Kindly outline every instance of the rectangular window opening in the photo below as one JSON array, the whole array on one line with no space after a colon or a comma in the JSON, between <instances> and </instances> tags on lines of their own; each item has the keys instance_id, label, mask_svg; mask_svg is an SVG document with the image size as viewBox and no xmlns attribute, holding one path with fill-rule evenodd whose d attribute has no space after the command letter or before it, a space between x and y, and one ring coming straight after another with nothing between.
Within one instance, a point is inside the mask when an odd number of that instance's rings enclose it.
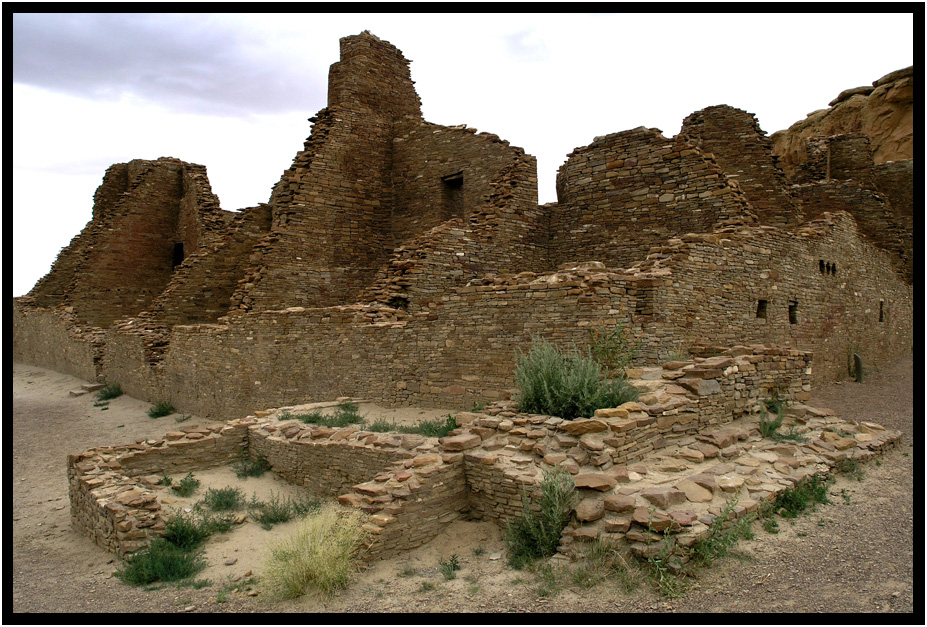
<instances>
[{"instance_id":1,"label":"rectangular window opening","mask_svg":"<svg viewBox=\"0 0 927 627\"><path fill-rule=\"evenodd\" d=\"M462 170L461 172L442 177L442 188L444 218L448 219L456 217L462 218L466 218L465 212L463 190L464 179Z\"/></svg>"},{"instance_id":2,"label":"rectangular window opening","mask_svg":"<svg viewBox=\"0 0 927 627\"><path fill-rule=\"evenodd\" d=\"M184 247L183 242L178 242L174 244L172 262L172 270L174 269L182 263L184 259Z\"/></svg>"},{"instance_id":3,"label":"rectangular window opening","mask_svg":"<svg viewBox=\"0 0 927 627\"><path fill-rule=\"evenodd\" d=\"M884 301L880 300L879 305L879 321L880 323L885 321L884 310Z\"/></svg>"},{"instance_id":4,"label":"rectangular window opening","mask_svg":"<svg viewBox=\"0 0 927 627\"><path fill-rule=\"evenodd\" d=\"M767 319L767 312L768 300L758 300L756 311L756 318Z\"/></svg>"},{"instance_id":5,"label":"rectangular window opening","mask_svg":"<svg viewBox=\"0 0 927 627\"><path fill-rule=\"evenodd\" d=\"M789 323L792 324L797 324L797 309L798 305L797 301L789 301L788 311Z\"/></svg>"}]
</instances>

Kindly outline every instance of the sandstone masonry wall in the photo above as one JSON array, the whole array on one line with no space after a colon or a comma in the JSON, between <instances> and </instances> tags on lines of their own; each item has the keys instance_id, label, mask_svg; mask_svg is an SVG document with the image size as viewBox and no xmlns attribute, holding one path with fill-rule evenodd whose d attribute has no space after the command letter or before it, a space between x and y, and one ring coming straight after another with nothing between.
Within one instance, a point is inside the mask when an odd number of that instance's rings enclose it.
<instances>
[{"instance_id":1,"label":"sandstone masonry wall","mask_svg":"<svg viewBox=\"0 0 927 627\"><path fill-rule=\"evenodd\" d=\"M680 138L666 139L656 130L641 127L598 138L588 146L574 150L559 171L557 179L558 203L553 209L550 222L551 254L556 264L576 260L595 259L612 266L624 267L646 256L648 249L679 233L709 231L721 220L741 217L750 213L749 201L737 185L726 179L724 171L696 147Z\"/></svg>"},{"instance_id":2,"label":"sandstone masonry wall","mask_svg":"<svg viewBox=\"0 0 927 627\"><path fill-rule=\"evenodd\" d=\"M100 373L104 342L103 330L79 323L68 306L61 306L51 309L33 307L27 296L22 299L14 299L11 315L13 322L13 359L55 370L89 381L96 381Z\"/></svg>"},{"instance_id":3,"label":"sandstone masonry wall","mask_svg":"<svg viewBox=\"0 0 927 627\"><path fill-rule=\"evenodd\" d=\"M680 135L689 142L714 158L728 177L736 180L762 223L781 226L796 225L803 221L800 206L790 197L783 172L778 166L772 152L772 143L761 129L754 115L726 105L705 108L685 117Z\"/></svg>"}]
</instances>

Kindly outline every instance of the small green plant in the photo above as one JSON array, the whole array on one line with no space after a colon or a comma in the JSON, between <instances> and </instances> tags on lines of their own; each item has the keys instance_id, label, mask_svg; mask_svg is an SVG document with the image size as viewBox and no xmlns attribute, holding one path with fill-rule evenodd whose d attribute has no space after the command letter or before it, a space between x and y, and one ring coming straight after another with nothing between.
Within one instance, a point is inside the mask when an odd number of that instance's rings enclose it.
<instances>
[{"instance_id":1,"label":"small green plant","mask_svg":"<svg viewBox=\"0 0 927 627\"><path fill-rule=\"evenodd\" d=\"M148 416L153 419L173 414L175 410L171 402L165 401L160 401L148 410Z\"/></svg>"},{"instance_id":2,"label":"small green plant","mask_svg":"<svg viewBox=\"0 0 927 627\"><path fill-rule=\"evenodd\" d=\"M295 533L271 546L270 556L265 565L264 579L273 595L285 598L294 598L313 590L323 595L329 595L349 584L357 568L354 560L356 553L367 537L367 532L362 528L364 517L362 512L328 502L312 515L307 516L301 521Z\"/></svg>"},{"instance_id":3,"label":"small green plant","mask_svg":"<svg viewBox=\"0 0 927 627\"><path fill-rule=\"evenodd\" d=\"M428 437L435 437L439 438L447 436L450 432L457 428L456 417L449 414L442 420L438 419L432 420L421 420L411 428L400 428L400 433L414 433Z\"/></svg>"},{"instance_id":4,"label":"small green plant","mask_svg":"<svg viewBox=\"0 0 927 627\"><path fill-rule=\"evenodd\" d=\"M851 497L849 493L847 493L846 489L841 489L841 497L843 498L845 505L850 505L851 503Z\"/></svg>"},{"instance_id":5,"label":"small green plant","mask_svg":"<svg viewBox=\"0 0 927 627\"><path fill-rule=\"evenodd\" d=\"M458 558L457 554L452 554L448 561L446 562L441 558L439 558L439 570L446 580L450 580L456 578L456 571L460 570Z\"/></svg>"},{"instance_id":6,"label":"small green plant","mask_svg":"<svg viewBox=\"0 0 927 627\"><path fill-rule=\"evenodd\" d=\"M165 522L164 539L180 549L188 551L198 547L205 542L211 533L207 524L193 512L187 512L180 510L172 513Z\"/></svg>"},{"instance_id":7,"label":"small green plant","mask_svg":"<svg viewBox=\"0 0 927 627\"><path fill-rule=\"evenodd\" d=\"M640 343L639 338L633 339L621 320L610 328L603 324L589 329L589 353L593 360L601 366L608 378L623 377L625 369L629 368L640 351Z\"/></svg>"},{"instance_id":8,"label":"small green plant","mask_svg":"<svg viewBox=\"0 0 927 627\"><path fill-rule=\"evenodd\" d=\"M207 489L206 495L202 499L203 504L213 511L227 511L239 509L244 504L244 494L240 488L226 487L219 489Z\"/></svg>"},{"instance_id":9,"label":"small green plant","mask_svg":"<svg viewBox=\"0 0 927 627\"><path fill-rule=\"evenodd\" d=\"M154 538L147 548L140 551L127 559L120 569L116 571L115 576L127 584L137 586L144 586L159 581L169 582L182 580L193 576L202 570L206 565L201 552L184 550L162 538Z\"/></svg>"},{"instance_id":10,"label":"small green plant","mask_svg":"<svg viewBox=\"0 0 927 627\"><path fill-rule=\"evenodd\" d=\"M296 415L295 418L307 424L315 424L321 426L333 428L340 428L364 422L358 411L360 406L355 403L348 401L339 404L332 415L326 416L319 410L314 411L307 414Z\"/></svg>"},{"instance_id":11,"label":"small green plant","mask_svg":"<svg viewBox=\"0 0 927 627\"><path fill-rule=\"evenodd\" d=\"M485 403L476 401L474 401L470 411L474 413L478 413L483 411L485 408Z\"/></svg>"},{"instance_id":12,"label":"small green plant","mask_svg":"<svg viewBox=\"0 0 927 627\"><path fill-rule=\"evenodd\" d=\"M638 395L636 388L630 385L623 375L609 379L605 377L602 366L589 354L581 352L577 348L564 352L542 338L534 338L528 354L518 354L516 358L516 383L520 390L518 402L520 411L556 416L569 420L593 414L596 409L617 406L625 402L636 400Z\"/></svg>"},{"instance_id":13,"label":"small green plant","mask_svg":"<svg viewBox=\"0 0 927 627\"><path fill-rule=\"evenodd\" d=\"M196 490L200 484L199 480L195 479L192 472L190 472L176 485L172 486L172 490L177 494L183 497L190 497Z\"/></svg>"},{"instance_id":14,"label":"small green plant","mask_svg":"<svg viewBox=\"0 0 927 627\"><path fill-rule=\"evenodd\" d=\"M779 534L779 526L777 521L773 518L769 517L770 518L764 518L762 522L763 529L767 532L773 534Z\"/></svg>"},{"instance_id":15,"label":"small green plant","mask_svg":"<svg viewBox=\"0 0 927 627\"><path fill-rule=\"evenodd\" d=\"M827 487L829 480L823 474L817 474L807 480L793 487L780 492L776 497L776 509L780 515L786 518L794 518L807 509L812 508L818 503L825 504L830 502L827 495Z\"/></svg>"},{"instance_id":16,"label":"small green plant","mask_svg":"<svg viewBox=\"0 0 927 627\"><path fill-rule=\"evenodd\" d=\"M518 569L530 564L534 559L554 555L559 545L561 532L570 519L577 498L573 479L569 472L559 467L551 470L545 470L540 485L541 497L536 511L529 498L527 491L523 492L523 503L521 515L507 524L504 533L504 540L509 556L509 564Z\"/></svg>"},{"instance_id":17,"label":"small green plant","mask_svg":"<svg viewBox=\"0 0 927 627\"><path fill-rule=\"evenodd\" d=\"M267 471L271 469L271 465L263 455L258 454L255 458L248 457L247 455L243 455L238 461L232 464L232 469L238 478L243 479L249 477L260 477Z\"/></svg>"},{"instance_id":18,"label":"small green plant","mask_svg":"<svg viewBox=\"0 0 927 627\"><path fill-rule=\"evenodd\" d=\"M123 394L120 384L116 383L108 384L96 392L96 398L100 401L106 401L117 398Z\"/></svg>"},{"instance_id":19,"label":"small green plant","mask_svg":"<svg viewBox=\"0 0 927 627\"><path fill-rule=\"evenodd\" d=\"M407 434L415 434L422 435L426 437L444 437L457 428L456 417L448 413L445 419L425 420L421 420L414 425L399 425L381 418L376 420L371 423L365 423L363 427L364 429L375 432L393 432Z\"/></svg>"},{"instance_id":20,"label":"small green plant","mask_svg":"<svg viewBox=\"0 0 927 627\"><path fill-rule=\"evenodd\" d=\"M429 592L435 590L435 584L429 581L425 581L421 583L420 591L425 592Z\"/></svg>"},{"instance_id":21,"label":"small green plant","mask_svg":"<svg viewBox=\"0 0 927 627\"><path fill-rule=\"evenodd\" d=\"M252 516L264 529L269 530L275 524L286 522L294 518L318 511L321 506L321 501L309 495L301 499L282 498L271 491L270 500L262 501L253 496L248 508Z\"/></svg>"},{"instance_id":22,"label":"small green plant","mask_svg":"<svg viewBox=\"0 0 927 627\"><path fill-rule=\"evenodd\" d=\"M485 548L481 545L480 545L472 549L472 551L474 556L478 557L484 554L485 552Z\"/></svg>"},{"instance_id":23,"label":"small green plant","mask_svg":"<svg viewBox=\"0 0 927 627\"><path fill-rule=\"evenodd\" d=\"M654 586L661 595L668 598L676 598L682 595L687 589L686 583L677 575L679 568L675 557L676 547L675 539L671 537L663 540L663 546L657 554L646 559L648 573Z\"/></svg>"},{"instance_id":24,"label":"small green plant","mask_svg":"<svg viewBox=\"0 0 927 627\"><path fill-rule=\"evenodd\" d=\"M172 484L172 479L166 474L162 476L162 478L158 481L158 485L167 486L171 486Z\"/></svg>"},{"instance_id":25,"label":"small green plant","mask_svg":"<svg viewBox=\"0 0 927 627\"><path fill-rule=\"evenodd\" d=\"M762 437L774 439L778 430L782 424L784 419L784 410L780 407L776 413L776 418L769 420L767 412L768 406L765 405L760 408L760 419L759 423Z\"/></svg>"},{"instance_id":26,"label":"small green plant","mask_svg":"<svg viewBox=\"0 0 927 627\"><path fill-rule=\"evenodd\" d=\"M551 598L560 592L563 586L562 579L563 572L561 568L557 568L548 563L542 563L536 567L534 573L536 581L539 584L535 591L538 597Z\"/></svg>"},{"instance_id":27,"label":"small green plant","mask_svg":"<svg viewBox=\"0 0 927 627\"><path fill-rule=\"evenodd\" d=\"M582 589L591 588L604 581L609 580L615 580L625 592L629 592L636 588L639 583L639 570L623 551L618 549L613 543L597 538L586 546L583 557L571 574L571 578L574 585Z\"/></svg>"},{"instance_id":28,"label":"small green plant","mask_svg":"<svg viewBox=\"0 0 927 627\"><path fill-rule=\"evenodd\" d=\"M411 564L405 563L402 569L399 573L399 577L411 577L417 574L416 570Z\"/></svg>"},{"instance_id":29,"label":"small green plant","mask_svg":"<svg viewBox=\"0 0 927 627\"><path fill-rule=\"evenodd\" d=\"M753 536L752 525L755 515L744 516L740 521L735 521L734 513L738 499L735 497L727 501L719 515L712 520L706 537L697 541L692 548L693 557L699 565L709 566L716 560L726 556L741 538L750 540Z\"/></svg>"},{"instance_id":30,"label":"small green plant","mask_svg":"<svg viewBox=\"0 0 927 627\"><path fill-rule=\"evenodd\" d=\"M865 474L861 464L857 460L850 458L839 460L835 466L836 471L854 478L858 481L862 481Z\"/></svg>"}]
</instances>

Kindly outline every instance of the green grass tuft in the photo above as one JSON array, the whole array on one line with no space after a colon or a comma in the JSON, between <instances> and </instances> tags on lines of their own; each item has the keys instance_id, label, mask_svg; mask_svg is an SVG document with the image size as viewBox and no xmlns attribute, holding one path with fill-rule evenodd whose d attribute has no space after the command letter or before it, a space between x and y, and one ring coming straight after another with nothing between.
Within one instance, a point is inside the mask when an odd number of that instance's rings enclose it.
<instances>
[{"instance_id":1,"label":"green grass tuft","mask_svg":"<svg viewBox=\"0 0 927 627\"><path fill-rule=\"evenodd\" d=\"M175 410L171 402L165 401L160 401L148 410L148 416L153 419L173 414Z\"/></svg>"},{"instance_id":2,"label":"green grass tuft","mask_svg":"<svg viewBox=\"0 0 927 627\"><path fill-rule=\"evenodd\" d=\"M193 576L202 570L206 565L201 553L182 549L162 538L155 538L146 549L140 551L127 559L122 568L116 571L115 576L129 585L142 586L158 581L170 582L182 580Z\"/></svg>"},{"instance_id":3,"label":"green grass tuft","mask_svg":"<svg viewBox=\"0 0 927 627\"><path fill-rule=\"evenodd\" d=\"M105 401L113 399L123 395L123 392L119 383L113 383L111 384L107 384L96 393L96 398L100 401Z\"/></svg>"}]
</instances>

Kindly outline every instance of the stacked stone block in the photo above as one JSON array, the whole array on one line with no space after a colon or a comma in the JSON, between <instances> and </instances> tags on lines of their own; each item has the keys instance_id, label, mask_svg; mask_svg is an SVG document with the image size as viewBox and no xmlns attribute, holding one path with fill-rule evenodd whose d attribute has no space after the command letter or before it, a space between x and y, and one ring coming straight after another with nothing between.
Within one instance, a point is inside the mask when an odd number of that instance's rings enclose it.
<instances>
[{"instance_id":1,"label":"stacked stone block","mask_svg":"<svg viewBox=\"0 0 927 627\"><path fill-rule=\"evenodd\" d=\"M551 253L557 264L578 259L597 259L611 266L624 267L646 256L649 248L683 232L703 232L711 230L718 221L750 214L749 200L732 180L728 180L718 163L681 137L666 139L657 129L640 128L600 137L588 146L574 150L557 175L558 203L552 210L550 219Z\"/></svg>"}]
</instances>

